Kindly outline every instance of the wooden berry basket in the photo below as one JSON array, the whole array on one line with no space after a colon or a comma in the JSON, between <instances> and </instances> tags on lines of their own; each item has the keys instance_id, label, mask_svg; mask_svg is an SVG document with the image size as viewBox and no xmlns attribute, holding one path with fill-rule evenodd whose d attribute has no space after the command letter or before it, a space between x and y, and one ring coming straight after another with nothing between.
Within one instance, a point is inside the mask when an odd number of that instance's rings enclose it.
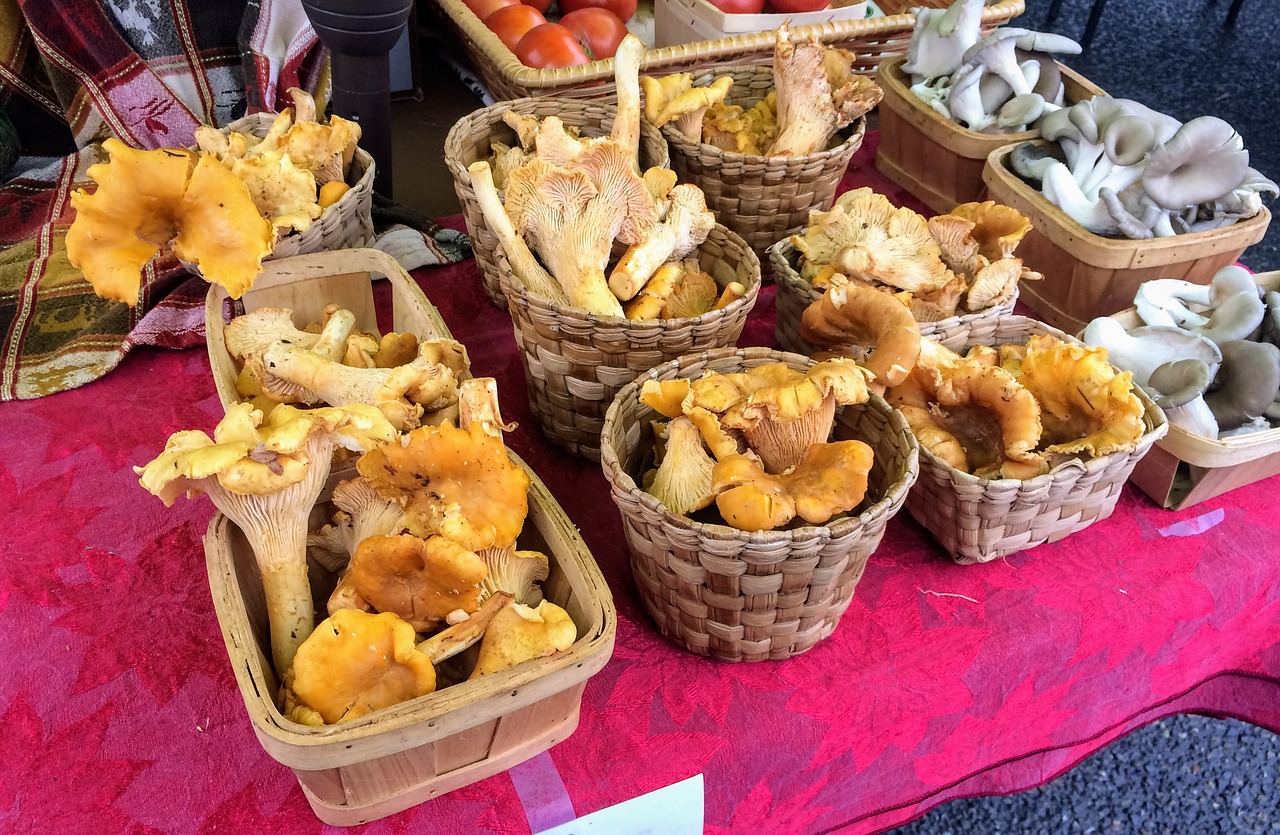
<instances>
[{"instance_id":1,"label":"wooden berry basket","mask_svg":"<svg viewBox=\"0 0 1280 835\"><path fill-rule=\"evenodd\" d=\"M837 413L834 438L863 440L875 453L866 498L857 513L825 525L747 533L721 524L705 524L673 513L638 485L644 467L652 464L650 423L658 413L639 402L640 388L647 379L697 378L707 371L730 373L781 360L799 371L814 364L807 357L760 348L725 348L682 357L653 368L620 391L607 412L601 442L601 464L623 519L632 572L645 607L665 637L685 650L725 661L755 661L788 658L806 651L833 632L849 603L869 557L881 541L887 521L900 510L917 475L917 444L902 415L874 394L866 404L841 407Z\"/></svg>"},{"instance_id":2,"label":"wooden berry basket","mask_svg":"<svg viewBox=\"0 0 1280 835\"><path fill-rule=\"evenodd\" d=\"M777 288L775 299L776 320L775 337L783 350L808 355L824 350L805 341L800 335L800 323L804 310L811 304L821 299L824 292L802 278L798 270L798 252L788 239L770 248L769 255ZM921 335L941 341L959 333L979 341L995 328L999 319L1012 313L1017 300L1017 292L1006 304L990 307L980 311L953 316L936 322L920 323Z\"/></svg>"},{"instance_id":3,"label":"wooden berry basket","mask_svg":"<svg viewBox=\"0 0 1280 835\"><path fill-rule=\"evenodd\" d=\"M443 320L413 279L391 255L376 249L345 249L336 251L301 255L264 262L263 270L237 304L245 313L265 307L287 308L293 311L295 322L300 328L307 323L324 321L323 307L334 302L356 314L356 329L370 332L412 332L421 339L449 339L451 335ZM237 367L226 348L224 333L228 298L225 288L213 284L206 295L205 318L207 348L215 384L224 408L242 400L236 390ZM379 323L374 300L372 281L378 276L387 278L391 288L391 320Z\"/></svg>"},{"instance_id":4,"label":"wooden berry basket","mask_svg":"<svg viewBox=\"0 0 1280 835\"><path fill-rule=\"evenodd\" d=\"M745 286L746 294L725 307L692 318L639 321L597 316L574 308L562 307L529 294L512 274L506 258L500 254L498 263L524 371L531 411L547 439L577 455L597 460L605 414L618 391L646 370L687 353L735 344L761 287L760 263L743 239L718 224L696 253L702 271L710 275L722 289L732 281Z\"/></svg>"},{"instance_id":5,"label":"wooden berry basket","mask_svg":"<svg viewBox=\"0 0 1280 835\"><path fill-rule=\"evenodd\" d=\"M1180 510L1219 496L1237 488L1280 474L1280 428L1220 440L1201 437L1171 424L1167 433L1136 466L1130 480L1146 494L1166 508ZM1280 271L1255 274L1255 280L1263 291L1280 291ZM1111 316L1129 330L1143 325L1134 307Z\"/></svg>"},{"instance_id":6,"label":"wooden berry basket","mask_svg":"<svg viewBox=\"0 0 1280 835\"><path fill-rule=\"evenodd\" d=\"M937 214L947 213L958 204L983 200L987 187L983 180L983 171L989 154L1000 146L1040 138L1037 130L1000 134L988 134L969 130L944 117L912 92L910 76L901 69L907 57L896 56L881 62L875 79L885 94L878 110L880 138L875 163L879 171L922 201ZM1104 94L1103 90L1059 62L1065 90L1065 101L1069 104Z\"/></svg>"},{"instance_id":7,"label":"wooden berry basket","mask_svg":"<svg viewBox=\"0 0 1280 835\"><path fill-rule=\"evenodd\" d=\"M1133 387L1143 405L1145 431L1134 450L1060 465L1049 473L1030 479L985 479L957 470L921 445L920 452L920 476L907 501L908 511L959 564L985 563L1044 543L1055 542L1111 515L1124 484L1140 460L1169 429L1162 411L1141 389ZM1079 340L1036 320L1019 316L1006 316L998 320L995 328L976 339L957 331L941 342L944 346L962 354L975 345L1023 344L1034 335L1047 334L1080 345Z\"/></svg>"},{"instance_id":8,"label":"wooden berry basket","mask_svg":"<svg viewBox=\"0 0 1280 835\"><path fill-rule=\"evenodd\" d=\"M439 18L444 41L456 48L479 75L496 100L552 95L580 98L614 97L612 58L573 67L553 69L537 69L525 66L460 0L439 0L424 7ZM886 16L793 27L797 40L814 36L826 43L848 49L856 54L855 70L870 75L879 62L890 56L905 54L915 24L912 7L946 8L951 0L877 0ZM757 32L648 50L643 58L642 71L656 75L755 64L771 64L776 38L773 32ZM1005 0L986 6L981 17L984 31L1000 25L1025 12L1025 0Z\"/></svg>"},{"instance_id":9,"label":"wooden berry basket","mask_svg":"<svg viewBox=\"0 0 1280 835\"><path fill-rule=\"evenodd\" d=\"M550 574L542 586L545 597L565 609L578 628L578 639L568 650L470 681L333 726L309 727L285 719L274 702L279 680L271 666L266 613L255 558L238 528L219 513L212 520L204 541L207 569L215 608L235 677L256 735L270 757L293 769L312 810L325 823L346 827L385 817L509 768L563 741L576 729L585 682L610 659L616 630L616 615L610 591L577 530L543 484L515 454L511 455L531 476L528 517L518 547L543 551L550 559ZM337 578L312 561L309 567L318 601L332 589ZM325 521L321 505L312 518L316 528Z\"/></svg>"},{"instance_id":10,"label":"wooden berry basket","mask_svg":"<svg viewBox=\"0 0 1280 835\"><path fill-rule=\"evenodd\" d=\"M616 116L616 106L607 102L554 98L525 98L481 108L459 120L450 130L444 144L444 159L453 177L454 185L472 242L472 249L487 297L500 309L506 309L506 298L501 289L496 258L500 245L490 228L476 199L468 166L489 156L493 141L515 146L518 141L514 131L504 123L503 116L507 111L544 118L551 115L558 116L566 126L578 128L582 136L592 137L608 135ZM668 144L660 132L649 122L642 120L639 148L641 170L652 167L669 168Z\"/></svg>"},{"instance_id":11,"label":"wooden berry basket","mask_svg":"<svg viewBox=\"0 0 1280 835\"><path fill-rule=\"evenodd\" d=\"M860 118L837 136L838 143L821 151L799 156L763 156L725 151L713 145L689 140L672 122L662 128L671 152L671 165L680 182L690 182L700 187L719 222L743 237L764 263L768 247L807 226L810 210L829 210L835 199L835 192L854 154L860 149L866 130L866 118ZM735 81L724 102L748 108L765 98L773 87L773 69L765 65L702 71L694 75L694 86L708 86L718 75L729 74Z\"/></svg>"},{"instance_id":12,"label":"wooden berry basket","mask_svg":"<svg viewBox=\"0 0 1280 835\"><path fill-rule=\"evenodd\" d=\"M1010 206L1032 219L1033 227L1019 244L1019 255L1045 275L1043 281L1027 283L1022 289L1022 301L1050 325L1075 334L1094 318L1113 314L1130 306L1138 286L1149 278L1178 278L1206 285L1220 268L1232 264L1246 248L1262 239L1272 218L1265 206L1257 216L1217 230L1140 240L1104 237L1089 232L1008 168L1006 161L1014 146L1006 145L990 152L983 174L991 200Z\"/></svg>"}]
</instances>

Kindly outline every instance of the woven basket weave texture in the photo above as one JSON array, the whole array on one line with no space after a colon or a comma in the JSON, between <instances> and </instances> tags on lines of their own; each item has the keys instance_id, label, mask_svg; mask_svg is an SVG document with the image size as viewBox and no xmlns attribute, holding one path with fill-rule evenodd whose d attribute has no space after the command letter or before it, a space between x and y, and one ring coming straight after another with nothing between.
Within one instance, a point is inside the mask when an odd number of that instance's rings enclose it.
<instances>
[{"instance_id":1,"label":"woven basket weave texture","mask_svg":"<svg viewBox=\"0 0 1280 835\"><path fill-rule=\"evenodd\" d=\"M768 255L777 289L775 300L776 317L775 336L783 350L809 355L823 349L809 343L800 336L800 323L804 310L811 304L821 299L823 291L814 287L800 276L798 269L798 252L789 241L781 241L770 248ZM921 334L940 342L958 336L973 340L971 344L988 344L982 340L991 338L1000 319L1012 313L1017 300L1016 291L1014 296L1005 304L928 323L920 323Z\"/></svg>"},{"instance_id":2,"label":"woven basket weave texture","mask_svg":"<svg viewBox=\"0 0 1280 835\"><path fill-rule=\"evenodd\" d=\"M601 442L601 464L623 519L633 574L645 606L664 636L688 651L726 661L752 661L787 658L806 651L834 631L890 518L900 510L917 473L917 445L901 414L874 395L868 403L838 409L834 439L862 439L872 447L875 456L863 511L822 526L748 533L720 524L704 524L672 513L637 485L644 468L652 466L650 422L659 415L639 402L639 388L647 379L697 378L707 371L736 372L780 360L801 371L813 363L804 357L763 348L724 349L685 356L653 369L622 390L608 412Z\"/></svg>"},{"instance_id":3,"label":"woven basket weave texture","mask_svg":"<svg viewBox=\"0 0 1280 835\"><path fill-rule=\"evenodd\" d=\"M582 136L594 137L608 135L616 115L616 105L602 101L548 98L526 98L513 101L501 102L475 111L456 122L447 135L444 146L445 161L453 177L454 185L472 242L472 248L486 293L495 306L505 310L506 300L500 285L496 256L501 244L488 226L474 194L467 166L491 156L493 142L500 142L512 146L517 145L516 133L503 122L503 115L508 111L544 118L551 115L558 116L566 126L578 128ZM661 133L649 123L641 120L640 152L641 170L653 167L669 168L668 146Z\"/></svg>"},{"instance_id":4,"label":"woven basket weave texture","mask_svg":"<svg viewBox=\"0 0 1280 835\"><path fill-rule=\"evenodd\" d=\"M1111 516L1122 488L1137 463L1169 429L1162 410L1137 386L1133 389L1143 404L1145 431L1134 450L1066 464L1045 475L1025 480L985 480L952 468L922 446L920 450L920 477L906 502L910 515L931 533L956 562L963 564L986 562L1045 543L1053 542ZM1015 316L998 319L994 330L974 331L971 337L957 331L941 342L961 354L974 345L1023 344L1033 336L1046 333L1079 345L1079 340L1034 319Z\"/></svg>"},{"instance_id":5,"label":"woven basket weave texture","mask_svg":"<svg viewBox=\"0 0 1280 835\"><path fill-rule=\"evenodd\" d=\"M759 261L742 239L718 224L697 253L701 269L713 277L721 288L736 280L747 288L745 296L725 307L694 318L635 321L594 315L572 308L563 308L528 294L515 278L504 255L498 262L526 378L530 408L547 438L575 454L594 459L599 457L599 439L606 412L617 392L639 374L684 354L735 344L761 287Z\"/></svg>"},{"instance_id":6,"label":"woven basket weave texture","mask_svg":"<svg viewBox=\"0 0 1280 835\"><path fill-rule=\"evenodd\" d=\"M712 145L690 141L672 122L661 129L670 147L671 163L680 181L698 184L719 221L741 235L763 260L768 247L806 226L811 209L827 210L832 204L838 186L853 156L861 146L865 131L865 119L860 119L840 134L840 143L826 150L803 156L767 157L724 151ZM725 101L748 108L764 98L773 87L772 67L735 67L722 72L705 71L694 75L694 85L706 85L719 75L730 74L735 79Z\"/></svg>"}]
</instances>

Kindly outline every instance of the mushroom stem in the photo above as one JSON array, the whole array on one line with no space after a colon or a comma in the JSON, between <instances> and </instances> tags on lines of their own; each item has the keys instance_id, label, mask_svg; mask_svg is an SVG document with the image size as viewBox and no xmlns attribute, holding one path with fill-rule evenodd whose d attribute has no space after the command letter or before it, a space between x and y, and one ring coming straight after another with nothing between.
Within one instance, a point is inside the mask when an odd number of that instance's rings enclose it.
<instances>
[{"instance_id":1,"label":"mushroom stem","mask_svg":"<svg viewBox=\"0 0 1280 835\"><path fill-rule=\"evenodd\" d=\"M489 624L498 613L515 599L511 594L499 591L487 597L478 610L471 614L469 618L442 631L419 643L417 649L429 657L433 664L437 665L471 646L482 637Z\"/></svg>"}]
</instances>

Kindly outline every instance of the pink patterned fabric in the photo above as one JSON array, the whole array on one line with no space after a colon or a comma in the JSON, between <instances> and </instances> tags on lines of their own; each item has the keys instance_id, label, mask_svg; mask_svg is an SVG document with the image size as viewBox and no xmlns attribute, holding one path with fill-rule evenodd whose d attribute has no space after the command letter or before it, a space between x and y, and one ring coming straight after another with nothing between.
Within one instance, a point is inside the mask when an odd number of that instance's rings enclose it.
<instances>
[{"instance_id":1,"label":"pink patterned fabric","mask_svg":"<svg viewBox=\"0 0 1280 835\"><path fill-rule=\"evenodd\" d=\"M784 662L728 665L689 655L661 639L643 611L630 576L619 518L597 464L570 458L542 440L527 412L522 372L507 316L487 303L472 262L419 272L422 286L471 353L477 374L498 377L505 414L521 423L509 442L537 470L583 533L614 591L620 624L614 658L587 686L578 732L549 753L579 817L701 772L706 780L706 820L710 832L873 832L897 825L950 798L1015 791L1045 782L1121 735L1172 712L1193 711L1245 719L1280 732L1280 530L1275 477L1180 513L1166 511L1127 487L1113 517L1064 540L985 565L956 566L905 513L893 520L835 634L804 655ZM139 488L130 467L153 458L171 431L212 428L221 414L204 351L138 348L108 378L42 400L0 403L0 527L6 547L0 565L0 633L6 637L0 685L0 831L321 833L291 772L268 757L254 738L221 641L206 583L201 537L214 510L205 498L166 508ZM504 773L363 829L371 833L529 832L529 825L510 774ZM763 292L741 344L772 345L773 291ZM856 157L849 181L894 192L871 168L872 146Z\"/></svg>"}]
</instances>

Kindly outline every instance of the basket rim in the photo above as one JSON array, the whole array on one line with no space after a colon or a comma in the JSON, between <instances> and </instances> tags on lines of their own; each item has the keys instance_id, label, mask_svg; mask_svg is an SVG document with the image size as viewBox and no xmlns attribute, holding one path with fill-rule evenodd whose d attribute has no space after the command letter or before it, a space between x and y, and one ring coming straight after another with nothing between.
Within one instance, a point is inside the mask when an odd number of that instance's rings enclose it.
<instances>
[{"instance_id":1,"label":"basket rim","mask_svg":"<svg viewBox=\"0 0 1280 835\"><path fill-rule=\"evenodd\" d=\"M1054 222L1064 227L1067 233L1093 247L1139 246L1144 245L1149 249L1163 250L1178 249L1213 239L1228 237L1243 230L1252 235L1252 227L1261 225L1263 235L1271 217L1270 211L1264 203L1257 214L1224 227L1196 232L1182 233L1167 237L1137 239L1099 235L1087 229L1056 205L1051 202L1008 167L1006 160L1015 148L1024 142L1012 142L993 149L988 156L984 172L984 181L988 175L1010 189L1039 212L1051 215ZM1051 144L1043 139L1026 140L1040 147Z\"/></svg>"},{"instance_id":2,"label":"basket rim","mask_svg":"<svg viewBox=\"0 0 1280 835\"><path fill-rule=\"evenodd\" d=\"M497 114L498 118L494 124L502 124L500 115L510 111L524 113L542 103L554 103L562 110L581 111L591 108L602 108L616 119L617 105L613 102L602 99L587 99L548 95L544 96L527 96L515 99L498 101L493 104L478 108L458 119L451 127L442 146L444 161L455 178L465 176L465 181L470 182L469 171L456 159L464 138L473 134L489 116ZM656 130L665 147L666 141L658 129L641 116L641 131ZM654 164L659 167L670 168L670 153L667 147L666 159Z\"/></svg>"},{"instance_id":3,"label":"basket rim","mask_svg":"<svg viewBox=\"0 0 1280 835\"><path fill-rule=\"evenodd\" d=\"M893 480L882 496L856 516L845 516L832 524L816 525L807 524L796 528L767 531L743 531L724 524L699 522L671 511L655 497L643 490L623 467L609 438L611 426L616 423L621 404L628 399L638 401L639 390L645 381L659 378L665 370L678 369L695 362L708 362L733 356L769 356L775 361L794 362L811 367L815 361L803 355L767 348L742 348L730 346L686 355L661 364L638 376L618 392L605 415L600 446L600 460L606 476L613 485L635 499L647 509L660 515L666 525L695 532L700 538L728 542L740 542L754 545L796 541L803 539L834 539L854 533L864 526L866 518L891 510L895 504L901 504L917 477L919 470L918 456L912 453L921 448L900 412L878 395L869 392L869 400L856 406L873 408L884 414L908 442L905 452L906 467L894 474Z\"/></svg>"},{"instance_id":4,"label":"basket rim","mask_svg":"<svg viewBox=\"0 0 1280 835\"><path fill-rule=\"evenodd\" d=\"M705 153L712 157L718 157L721 164L747 164L791 168L809 167L815 164L838 160L843 157L850 157L860 149L865 138L867 121L864 114L838 133L849 133L842 142L824 150L805 155L775 156L748 154L725 150L708 143L694 143L678 130L673 121L660 128L669 146L686 156ZM649 123L645 116L642 121Z\"/></svg>"},{"instance_id":5,"label":"basket rim","mask_svg":"<svg viewBox=\"0 0 1280 835\"><path fill-rule=\"evenodd\" d=\"M664 332L675 326L701 326L735 315L744 308L748 310L754 305L763 283L759 260L748 244L736 233L717 222L708 238L718 233L732 242L740 244L749 264L754 260L755 264L751 282L743 296L723 308L711 310L696 317L643 320L629 320L621 317L603 316L572 307L559 305L539 296L532 295L515 277L505 253L499 248L496 253L500 283L509 303L514 299L521 306L545 316L551 316L573 321L593 331L618 331L630 333Z\"/></svg>"},{"instance_id":6,"label":"basket rim","mask_svg":"<svg viewBox=\"0 0 1280 835\"><path fill-rule=\"evenodd\" d=\"M925 445L920 445L920 455L927 458L931 468L938 472L947 471L953 486L1021 485L1020 490L1034 490L1046 485L1072 481L1087 473L1103 470L1122 457L1143 453L1154 443L1166 435L1170 426L1161 408L1137 384L1131 388L1144 407L1143 420L1147 428L1137 441L1134 450L1118 451L1084 460L1073 458L1060 462L1047 473L1028 479L996 478L982 478L953 467L935 455ZM1034 318L1015 315L1001 317L1001 324L1022 325L1029 323L1041 334L1047 334L1072 344L1086 345L1077 338ZM1126 373L1112 364L1112 369L1118 373Z\"/></svg>"},{"instance_id":7,"label":"basket rim","mask_svg":"<svg viewBox=\"0 0 1280 835\"><path fill-rule=\"evenodd\" d=\"M554 87L599 80L613 80L613 59L602 59L578 66L554 69L536 69L524 65L461 0L437 0L441 10L484 55L503 78L527 88ZM763 51L776 45L776 35L772 30L647 50L642 59L641 70L652 73L669 68L674 69L721 58L740 60L744 51ZM829 43L897 34L912 30L916 17L909 13L793 27L792 32L796 40L814 37ZM982 13L983 24L987 26L1012 19L1025 11L1025 0L1002 0L995 4L985 6Z\"/></svg>"},{"instance_id":8,"label":"basket rim","mask_svg":"<svg viewBox=\"0 0 1280 835\"><path fill-rule=\"evenodd\" d=\"M792 262L792 256L798 252L790 238L786 238L769 247L770 262L773 268L775 282L792 290L799 291L807 289L811 303L820 299L823 293L801 277ZM1001 316L1011 315L1019 295L1019 290L1015 287L1013 297L1005 304L990 306L981 310L956 315L934 322L919 324L925 337L944 331L951 331L972 321Z\"/></svg>"}]
</instances>

